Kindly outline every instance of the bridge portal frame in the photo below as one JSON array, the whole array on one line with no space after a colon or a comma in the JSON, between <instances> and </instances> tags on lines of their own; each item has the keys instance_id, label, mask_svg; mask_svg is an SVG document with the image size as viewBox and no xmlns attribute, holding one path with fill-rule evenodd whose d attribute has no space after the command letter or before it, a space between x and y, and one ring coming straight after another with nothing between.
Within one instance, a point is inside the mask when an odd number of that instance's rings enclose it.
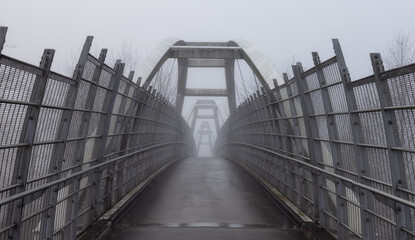
<instances>
[{"instance_id":1,"label":"bridge portal frame","mask_svg":"<svg viewBox=\"0 0 415 240\"><path fill-rule=\"evenodd\" d=\"M142 65L140 76L144 81L143 85L144 89L148 87L156 74L167 59L174 58L178 58L178 80L176 102L176 109L180 112L182 112L184 100L185 96L223 96L228 98L228 105L231 114L236 110L235 88L234 69L235 59L244 59L257 77L263 88L268 91L270 90L269 84L272 84L274 79L280 79L279 75L265 57L264 57L257 51L253 47L250 43L242 39L225 42L187 42L173 38L166 40L159 44L147 58ZM225 68L225 73L226 89L186 89L188 69L196 67L201 68Z\"/></svg>"}]
</instances>

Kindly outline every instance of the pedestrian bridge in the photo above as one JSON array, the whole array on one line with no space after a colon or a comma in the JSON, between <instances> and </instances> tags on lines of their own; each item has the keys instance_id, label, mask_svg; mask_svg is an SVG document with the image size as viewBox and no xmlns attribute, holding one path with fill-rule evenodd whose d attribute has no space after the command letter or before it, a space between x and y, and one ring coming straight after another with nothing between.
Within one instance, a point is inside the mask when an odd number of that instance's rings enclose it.
<instances>
[{"instance_id":1,"label":"pedestrian bridge","mask_svg":"<svg viewBox=\"0 0 415 240\"><path fill-rule=\"evenodd\" d=\"M154 55L140 81L133 81L134 73L124 76L124 63L117 61L114 68L105 64L106 49L97 57L90 53L92 37L87 38L73 76L68 77L50 70L55 50L46 49L37 67L2 54L7 28L0 27L0 239L268 239L415 239L415 64L385 71L380 54L370 54L374 73L366 78L351 81L339 42L333 39L334 56L323 61L313 52L314 67L304 71L300 63L293 66L293 78L284 73L284 84L278 84L274 71L245 40L205 44L170 40ZM184 96L227 96L231 114L219 131L214 147L215 157L196 157L196 146L191 129L181 115ZM151 85L151 80L167 58L179 58L179 82L175 107ZM192 67L225 67L227 89L186 89L187 68ZM236 104L233 68L235 59L244 59L257 75L262 87L240 104Z\"/></svg>"}]
</instances>

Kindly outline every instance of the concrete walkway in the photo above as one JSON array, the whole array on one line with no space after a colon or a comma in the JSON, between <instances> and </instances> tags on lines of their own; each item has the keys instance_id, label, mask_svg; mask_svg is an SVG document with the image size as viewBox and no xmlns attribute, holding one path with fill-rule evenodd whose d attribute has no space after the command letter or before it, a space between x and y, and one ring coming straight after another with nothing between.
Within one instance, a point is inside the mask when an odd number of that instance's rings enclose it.
<instances>
[{"instance_id":1,"label":"concrete walkway","mask_svg":"<svg viewBox=\"0 0 415 240\"><path fill-rule=\"evenodd\" d=\"M238 166L227 160L216 158L189 158L178 162L171 167L156 180L115 228L109 239L124 239L128 240L165 239L252 239L307 239L274 203L267 197L257 182L253 179Z\"/></svg>"}]
</instances>

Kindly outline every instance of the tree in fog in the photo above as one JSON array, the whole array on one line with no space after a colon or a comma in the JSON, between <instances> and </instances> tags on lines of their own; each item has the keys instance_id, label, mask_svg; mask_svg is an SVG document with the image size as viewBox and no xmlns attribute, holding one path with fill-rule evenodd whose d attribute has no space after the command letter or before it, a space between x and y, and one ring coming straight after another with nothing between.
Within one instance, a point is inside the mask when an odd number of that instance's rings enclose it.
<instances>
[{"instance_id":1,"label":"tree in fog","mask_svg":"<svg viewBox=\"0 0 415 240\"><path fill-rule=\"evenodd\" d=\"M386 69L391 69L407 65L415 62L415 41L409 32L402 30L403 31L396 32L393 39L388 43L386 54L384 54L384 64Z\"/></svg>"},{"instance_id":2,"label":"tree in fog","mask_svg":"<svg viewBox=\"0 0 415 240\"><path fill-rule=\"evenodd\" d=\"M124 74L126 77L131 72L129 71L134 71L138 72L136 70L141 62L142 59L141 56L136 49L132 46L130 42L123 40L122 42L113 49L108 49L109 54L109 58L107 57L109 65L109 66L114 67L116 60L121 59L121 63L125 63Z\"/></svg>"},{"instance_id":3,"label":"tree in fog","mask_svg":"<svg viewBox=\"0 0 415 240\"><path fill-rule=\"evenodd\" d=\"M167 99L170 103L174 105L176 100L177 88L177 63L176 59L168 59L162 66L156 74L153 79L151 83L151 85Z\"/></svg>"}]
</instances>

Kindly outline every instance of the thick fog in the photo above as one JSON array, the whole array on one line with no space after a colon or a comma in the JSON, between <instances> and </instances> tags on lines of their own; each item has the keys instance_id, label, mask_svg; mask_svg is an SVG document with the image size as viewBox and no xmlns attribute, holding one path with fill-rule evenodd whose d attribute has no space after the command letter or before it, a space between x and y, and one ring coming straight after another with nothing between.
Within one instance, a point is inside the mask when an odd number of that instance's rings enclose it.
<instances>
[{"instance_id":1,"label":"thick fog","mask_svg":"<svg viewBox=\"0 0 415 240\"><path fill-rule=\"evenodd\" d=\"M333 56L331 38L339 38L353 80L371 74L369 52L385 52L395 33L403 30L415 36L415 18L413 12L415 8L415 0L399 0L395 1L377 0L360 1L356 0L342 1L324 0L312 1L308 0L292 1L257 0L253 1L235 0L186 1L182 0L121 1L95 0L84 1L78 0L67 1L47 0L32 1L12 0L0 0L0 25L9 27L3 54L37 65L44 48L51 48L56 50L55 58L52 69L65 74L69 74L79 55L80 50L87 35L94 35L93 51L97 54L101 48L109 48L109 61L118 57L119 53L126 50L131 53L137 64L130 69L138 69L138 64L163 39L173 37L187 41L213 41L226 42L233 39L242 38L250 42L280 72L290 71L290 65L298 61L302 62L305 69L312 66L311 51L318 51L322 60ZM188 76L188 88L225 88L223 69L190 69ZM242 60L235 67L235 76L237 83L237 103L243 101L246 95L246 88L255 89L255 78L252 72ZM224 119L229 115L226 98L214 98ZM183 116L188 119L193 106L198 98L188 97L184 105ZM173 74L177 75L177 70L171 70Z\"/></svg>"}]
</instances>

